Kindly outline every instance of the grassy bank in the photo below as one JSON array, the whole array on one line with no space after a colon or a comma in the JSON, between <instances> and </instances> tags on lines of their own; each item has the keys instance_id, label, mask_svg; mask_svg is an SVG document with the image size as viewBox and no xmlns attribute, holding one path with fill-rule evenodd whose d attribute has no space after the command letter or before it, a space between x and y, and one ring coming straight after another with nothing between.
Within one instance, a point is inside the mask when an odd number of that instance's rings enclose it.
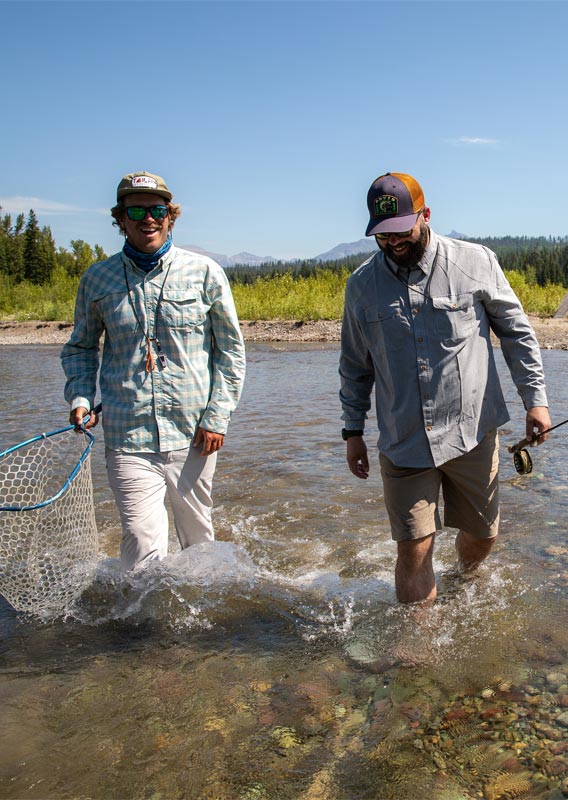
<instances>
[{"instance_id":1,"label":"grassy bank","mask_svg":"<svg viewBox=\"0 0 568 800\"><path fill-rule=\"evenodd\" d=\"M316 270L308 277L294 277L288 273L270 278L260 278L252 284L234 283L232 287L239 318L251 320L330 320L339 319L342 315L344 290L349 270ZM11 319L21 321L32 319L47 321L72 321L78 278L69 276L62 270L57 270L49 284L38 286L25 281L13 285L6 276L0 275L0 319ZM554 314L567 291L560 285L539 286L535 283L529 283L521 272L507 271L506 275L527 313L548 317Z\"/></svg>"}]
</instances>

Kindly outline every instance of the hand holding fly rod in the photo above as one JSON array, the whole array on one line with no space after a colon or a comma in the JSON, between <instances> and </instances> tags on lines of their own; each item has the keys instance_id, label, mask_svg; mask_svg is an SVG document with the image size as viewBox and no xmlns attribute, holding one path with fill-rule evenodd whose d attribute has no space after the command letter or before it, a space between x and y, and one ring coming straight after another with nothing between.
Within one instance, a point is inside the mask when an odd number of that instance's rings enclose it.
<instances>
[{"instance_id":1,"label":"hand holding fly rod","mask_svg":"<svg viewBox=\"0 0 568 800\"><path fill-rule=\"evenodd\" d=\"M519 451L529 446L539 445L548 439L548 432L559 426L551 427L551 422L547 406L537 406L527 410L526 421L526 437L516 444L509 447L509 452L514 453Z\"/></svg>"},{"instance_id":2,"label":"hand holding fly rod","mask_svg":"<svg viewBox=\"0 0 568 800\"><path fill-rule=\"evenodd\" d=\"M534 444L540 445L547 440L550 433L568 422L567 419L553 426L549 426L538 433L534 433L530 439L529 436L508 448L509 452L513 454L514 464L516 469L519 474L527 474L532 472L532 460L529 453L526 449L527 446L534 446Z\"/></svg>"}]
</instances>

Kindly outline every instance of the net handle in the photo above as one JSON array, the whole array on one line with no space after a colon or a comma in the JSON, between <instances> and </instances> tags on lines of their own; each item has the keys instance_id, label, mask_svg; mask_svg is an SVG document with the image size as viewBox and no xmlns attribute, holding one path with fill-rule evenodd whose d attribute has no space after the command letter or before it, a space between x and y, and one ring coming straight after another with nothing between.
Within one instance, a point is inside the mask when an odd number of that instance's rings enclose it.
<instances>
[{"instance_id":1,"label":"net handle","mask_svg":"<svg viewBox=\"0 0 568 800\"><path fill-rule=\"evenodd\" d=\"M26 506L8 506L4 505L0 506L0 512L6 511L11 512L29 511L42 508L51 504L62 496L69 488L73 480L77 475L88 456L95 442L95 437L89 430L84 427L84 422L90 417L92 413L98 414L102 409L102 405L98 404L95 408L84 417L79 429L81 433L87 437L87 443L80 457L59 490L53 495L42 502ZM76 425L69 425L49 432L40 434L16 445L0 453L0 459L7 455L35 442L75 429Z\"/></svg>"},{"instance_id":2,"label":"net handle","mask_svg":"<svg viewBox=\"0 0 568 800\"><path fill-rule=\"evenodd\" d=\"M42 433L19 443L1 452L0 453L0 458L1 458L26 446L46 438L66 432L75 428L75 425L70 425L56 429L52 431ZM92 413L99 414L102 410L102 404L98 404L95 408L84 417L81 429L94 443L94 436L86 429L83 426L86 420L90 417Z\"/></svg>"}]
</instances>

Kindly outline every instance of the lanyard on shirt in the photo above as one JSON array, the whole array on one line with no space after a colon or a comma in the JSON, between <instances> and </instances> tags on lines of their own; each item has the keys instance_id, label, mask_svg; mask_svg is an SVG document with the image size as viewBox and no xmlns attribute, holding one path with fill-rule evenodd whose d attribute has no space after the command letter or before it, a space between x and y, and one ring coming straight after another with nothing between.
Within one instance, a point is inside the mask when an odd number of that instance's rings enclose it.
<instances>
[{"instance_id":1,"label":"lanyard on shirt","mask_svg":"<svg viewBox=\"0 0 568 800\"><path fill-rule=\"evenodd\" d=\"M126 269L126 265L123 260L123 267L128 296L131 307L136 320L142 331L146 342L147 352L145 367L147 373L154 371L156 364L152 351L151 342L155 342L158 359L163 370L167 367L167 360L165 354L162 353L160 343L157 334L157 321L159 312L163 297L164 289L169 273L172 261L170 261L163 281L160 290L155 311L153 328L154 336L149 335L151 333L149 324L145 328L138 315L134 301L131 295L131 290Z\"/></svg>"},{"instance_id":2,"label":"lanyard on shirt","mask_svg":"<svg viewBox=\"0 0 568 800\"><path fill-rule=\"evenodd\" d=\"M431 300L430 287L436 264L437 250L431 265L429 276L428 274L424 290L417 288L416 283L410 283L410 274L415 269L421 269L416 265L406 268L401 268L396 265L396 262L389 261L395 268L391 269L392 273L399 282L409 290L411 289L421 295L427 300ZM408 273L406 277L403 277L400 271L402 269Z\"/></svg>"}]
</instances>

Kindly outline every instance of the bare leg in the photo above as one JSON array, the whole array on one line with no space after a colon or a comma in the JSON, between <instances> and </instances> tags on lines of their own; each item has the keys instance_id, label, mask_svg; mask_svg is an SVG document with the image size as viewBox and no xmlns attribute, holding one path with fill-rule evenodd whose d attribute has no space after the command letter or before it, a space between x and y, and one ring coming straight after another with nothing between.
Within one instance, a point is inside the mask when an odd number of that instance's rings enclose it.
<instances>
[{"instance_id":1,"label":"bare leg","mask_svg":"<svg viewBox=\"0 0 568 800\"><path fill-rule=\"evenodd\" d=\"M436 585L432 562L435 534L417 540L398 542L398 557L395 570L395 581L397 598L400 603L431 602L436 598Z\"/></svg>"},{"instance_id":2,"label":"bare leg","mask_svg":"<svg viewBox=\"0 0 568 800\"><path fill-rule=\"evenodd\" d=\"M461 530L457 534L455 545L458 558L458 566L460 570L467 572L475 569L489 554L497 537L481 539L473 536L465 531Z\"/></svg>"}]
</instances>

